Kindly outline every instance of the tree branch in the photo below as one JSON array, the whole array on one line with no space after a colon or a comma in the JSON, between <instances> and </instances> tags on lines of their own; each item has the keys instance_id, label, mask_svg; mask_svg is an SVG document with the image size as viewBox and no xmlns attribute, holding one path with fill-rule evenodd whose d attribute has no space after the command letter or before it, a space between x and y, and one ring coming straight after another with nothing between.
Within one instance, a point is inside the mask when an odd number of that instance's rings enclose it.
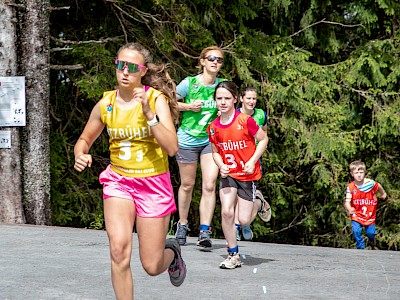
<instances>
[{"instance_id":1,"label":"tree branch","mask_svg":"<svg viewBox=\"0 0 400 300\"><path fill-rule=\"evenodd\" d=\"M65 10L69 10L70 8L70 6L66 6L62 7L49 7L49 10L52 11Z\"/></svg>"},{"instance_id":2,"label":"tree branch","mask_svg":"<svg viewBox=\"0 0 400 300\"><path fill-rule=\"evenodd\" d=\"M76 70L83 69L83 65L82 64L79 64L75 65L50 65L50 68L54 70Z\"/></svg>"},{"instance_id":3,"label":"tree branch","mask_svg":"<svg viewBox=\"0 0 400 300\"><path fill-rule=\"evenodd\" d=\"M7 1L7 0L3 3L9 6L15 7L18 8L24 8L24 5L22 4L17 4L12 1Z\"/></svg>"},{"instance_id":4,"label":"tree branch","mask_svg":"<svg viewBox=\"0 0 400 300\"><path fill-rule=\"evenodd\" d=\"M73 48L69 47L58 47L54 48L51 48L50 50L51 52L66 51L73 50Z\"/></svg>"},{"instance_id":5,"label":"tree branch","mask_svg":"<svg viewBox=\"0 0 400 300\"><path fill-rule=\"evenodd\" d=\"M325 17L324 19L321 20L311 24L300 30L296 32L289 36L290 37L291 37L295 36L311 27L312 27L321 23L323 23L335 25L339 25L343 27L357 27L361 26L364 27L362 24L348 25L342 23L330 21L326 21Z\"/></svg>"},{"instance_id":6,"label":"tree branch","mask_svg":"<svg viewBox=\"0 0 400 300\"><path fill-rule=\"evenodd\" d=\"M51 41L52 40L59 43L66 44L72 44L77 45L93 43L98 43L98 44L102 43L106 43L110 41L115 41L120 40L122 36L115 36L117 37L103 38L99 39L101 40L96 40L80 41L76 41L60 39L53 37L51 37Z\"/></svg>"}]
</instances>

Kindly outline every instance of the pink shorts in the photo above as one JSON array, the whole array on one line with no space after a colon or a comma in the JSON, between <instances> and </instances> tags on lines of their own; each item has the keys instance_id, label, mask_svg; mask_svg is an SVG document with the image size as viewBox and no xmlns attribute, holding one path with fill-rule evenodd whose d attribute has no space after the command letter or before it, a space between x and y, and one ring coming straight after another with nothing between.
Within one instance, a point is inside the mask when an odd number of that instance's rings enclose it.
<instances>
[{"instance_id":1,"label":"pink shorts","mask_svg":"<svg viewBox=\"0 0 400 300\"><path fill-rule=\"evenodd\" d=\"M160 175L141 178L129 177L121 175L111 170L110 165L99 175L99 180L103 187L103 199L114 197L132 200L135 204L137 216L144 217L162 217L175 212L176 208L172 186L169 171Z\"/></svg>"}]
</instances>

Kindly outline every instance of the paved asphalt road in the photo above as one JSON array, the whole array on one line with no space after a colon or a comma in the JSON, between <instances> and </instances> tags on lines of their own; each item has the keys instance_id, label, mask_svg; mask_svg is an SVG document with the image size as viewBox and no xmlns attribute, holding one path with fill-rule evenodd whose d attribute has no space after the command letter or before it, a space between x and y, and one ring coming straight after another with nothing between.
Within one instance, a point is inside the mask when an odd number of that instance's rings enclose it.
<instances>
[{"instance_id":1,"label":"paved asphalt road","mask_svg":"<svg viewBox=\"0 0 400 300\"><path fill-rule=\"evenodd\" d=\"M135 283L135 299L230 299L369 299L400 299L400 251L378 251L297 246L250 242L239 242L244 265L234 270L222 270L217 267L226 255L225 240L214 240L214 249L210 252L201 251L195 246L196 238L189 238L189 244L183 247L183 255L188 269L187 278L181 287L177 288L171 285L167 273L154 277L148 276L143 270L139 261L136 235L134 235L134 246L132 258L132 266ZM0 300L39 299L114 299L110 276L108 241L105 231L55 227L0 224Z\"/></svg>"}]
</instances>

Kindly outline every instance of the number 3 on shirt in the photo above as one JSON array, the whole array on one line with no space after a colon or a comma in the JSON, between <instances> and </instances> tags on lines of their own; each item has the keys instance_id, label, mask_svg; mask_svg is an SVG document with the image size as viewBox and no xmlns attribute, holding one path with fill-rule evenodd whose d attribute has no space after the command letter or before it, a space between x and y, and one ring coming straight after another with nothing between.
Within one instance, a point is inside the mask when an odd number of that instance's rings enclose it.
<instances>
[{"instance_id":1,"label":"number 3 on shirt","mask_svg":"<svg viewBox=\"0 0 400 300\"><path fill-rule=\"evenodd\" d=\"M237 162L236 164L235 158L233 154L225 154L225 158L227 162L228 167L232 169L235 169L237 166ZM240 161L240 163L242 167L242 169L244 169L244 165L243 161Z\"/></svg>"},{"instance_id":2,"label":"number 3 on shirt","mask_svg":"<svg viewBox=\"0 0 400 300\"><path fill-rule=\"evenodd\" d=\"M122 160L130 160L132 156L131 151L131 142L127 141L123 141L125 142L120 142L120 149L119 158ZM139 162L143 161L143 152L142 150L138 150L137 152L136 150L136 161Z\"/></svg>"}]
</instances>

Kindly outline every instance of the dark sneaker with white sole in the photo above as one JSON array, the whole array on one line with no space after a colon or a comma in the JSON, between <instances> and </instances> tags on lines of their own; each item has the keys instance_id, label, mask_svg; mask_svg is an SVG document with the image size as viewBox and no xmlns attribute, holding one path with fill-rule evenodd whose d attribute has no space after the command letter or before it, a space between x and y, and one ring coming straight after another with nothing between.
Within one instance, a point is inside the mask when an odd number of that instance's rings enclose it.
<instances>
[{"instance_id":1,"label":"dark sneaker with white sole","mask_svg":"<svg viewBox=\"0 0 400 300\"><path fill-rule=\"evenodd\" d=\"M182 225L179 221L177 224L177 228L175 236L179 243L179 245L185 245L186 243L187 232L190 231L188 224L186 224Z\"/></svg>"},{"instance_id":2,"label":"dark sneaker with white sole","mask_svg":"<svg viewBox=\"0 0 400 300\"><path fill-rule=\"evenodd\" d=\"M211 236L211 230L201 230L198 238L197 245L198 246L200 247L209 249L212 248L212 244L210 236Z\"/></svg>"},{"instance_id":3,"label":"dark sneaker with white sole","mask_svg":"<svg viewBox=\"0 0 400 300\"><path fill-rule=\"evenodd\" d=\"M171 283L175 286L178 287L184 282L186 276L186 272L187 272L185 263L182 258L180 246L178 240L174 238L170 238L166 240L165 248L173 250L175 254L174 260L173 260L168 269L168 271L170 278Z\"/></svg>"}]
</instances>

